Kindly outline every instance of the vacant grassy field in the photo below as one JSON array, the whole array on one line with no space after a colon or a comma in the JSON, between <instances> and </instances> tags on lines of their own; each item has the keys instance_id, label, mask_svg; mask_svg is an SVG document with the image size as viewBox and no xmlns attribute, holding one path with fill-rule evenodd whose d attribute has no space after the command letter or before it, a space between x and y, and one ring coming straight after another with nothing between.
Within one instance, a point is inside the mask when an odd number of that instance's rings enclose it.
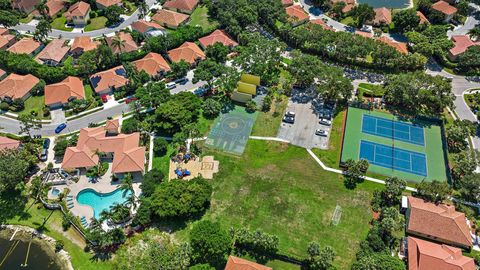
<instances>
[{"instance_id":1,"label":"vacant grassy field","mask_svg":"<svg viewBox=\"0 0 480 270\"><path fill-rule=\"evenodd\" d=\"M86 25L84 29L86 32L100 29L105 28L106 23L108 18L101 16L100 17L92 18L90 24Z\"/></svg>"},{"instance_id":2,"label":"vacant grassy field","mask_svg":"<svg viewBox=\"0 0 480 270\"><path fill-rule=\"evenodd\" d=\"M194 26L198 25L202 27L204 31L211 31L217 28L218 27L218 23L214 21L211 20L208 16L207 11L208 13L208 8L204 6L198 6L190 16L190 20L188 24Z\"/></svg>"},{"instance_id":3,"label":"vacant grassy field","mask_svg":"<svg viewBox=\"0 0 480 270\"><path fill-rule=\"evenodd\" d=\"M52 21L51 25L53 29L56 29L64 31L69 31L69 32L73 31L73 28L69 28L65 26L65 25L67 21L68 20L64 17L62 16L57 18Z\"/></svg>"},{"instance_id":4,"label":"vacant grassy field","mask_svg":"<svg viewBox=\"0 0 480 270\"><path fill-rule=\"evenodd\" d=\"M256 136L271 136L275 137L277 134L282 120L283 114L287 106L288 98L282 95L279 100L275 99L272 104L270 111L266 112L260 111L253 127L251 135Z\"/></svg>"},{"instance_id":5,"label":"vacant grassy field","mask_svg":"<svg viewBox=\"0 0 480 270\"><path fill-rule=\"evenodd\" d=\"M305 149L279 143L250 140L243 156L234 157L217 152L212 152L220 163L220 171L212 182L214 189L211 207L203 218L219 221L227 230L231 227L245 227L251 230L260 229L278 236L280 240L280 252L305 257L307 244L311 241L317 241L323 246L328 245L333 247L337 254L334 265L339 269L348 269L355 257L359 243L366 235L372 215L369 204L373 190L382 186L369 182L363 183L354 190L349 190L344 187L341 176L322 170L308 154ZM339 226L331 226L331 218L337 204L344 208ZM175 233L179 239L187 239L191 223Z\"/></svg>"},{"instance_id":6,"label":"vacant grassy field","mask_svg":"<svg viewBox=\"0 0 480 270\"><path fill-rule=\"evenodd\" d=\"M62 229L62 220L63 214L59 211L53 211L47 210L39 204L32 205L32 201L30 201L24 214L13 218L5 222L6 224L21 225L39 229L39 228L43 228L43 233L57 240L62 240L64 243L64 249L70 254L73 267L77 270L96 270L111 269L111 262L107 261L108 262L97 261L93 258L93 254L84 252L83 250L85 243L79 234L72 228L65 232ZM40 209L36 207L40 205Z\"/></svg>"}]
</instances>

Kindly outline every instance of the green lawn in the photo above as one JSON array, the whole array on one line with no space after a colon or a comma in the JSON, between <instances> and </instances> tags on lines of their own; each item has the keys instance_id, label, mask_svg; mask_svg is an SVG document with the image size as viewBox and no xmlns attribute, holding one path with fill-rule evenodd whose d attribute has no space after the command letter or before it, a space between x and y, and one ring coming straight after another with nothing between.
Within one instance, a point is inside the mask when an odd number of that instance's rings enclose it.
<instances>
[{"instance_id":1,"label":"green lawn","mask_svg":"<svg viewBox=\"0 0 480 270\"><path fill-rule=\"evenodd\" d=\"M331 245L337 253L334 265L339 269L349 269L359 248L359 242L365 238L369 228L369 222L372 216L369 204L374 189L380 189L381 185L369 182L362 183L354 190L349 190L344 187L341 176L322 170L303 148L296 147L281 143L250 140L244 153L240 158L214 151L210 151L220 163L220 170L212 181L214 191L211 206L203 218L220 222L225 229L233 227L244 227L252 230L259 229L278 236L280 241L280 252L304 258L306 254L306 247L310 241L318 241L322 246ZM337 204L344 209L339 225L335 226L331 225L331 218ZM178 240L188 240L188 233L194 224L190 223L174 233ZM278 269L299 269L294 266L284 268L282 262L270 262Z\"/></svg>"},{"instance_id":2,"label":"green lawn","mask_svg":"<svg viewBox=\"0 0 480 270\"><path fill-rule=\"evenodd\" d=\"M18 114L18 115L23 114L29 114L32 112L30 111L35 111L37 113L36 118L39 119L46 119L43 116L44 98L43 94L42 96L35 96L31 95L24 103L24 110L23 110L19 112L14 112Z\"/></svg>"},{"instance_id":3,"label":"green lawn","mask_svg":"<svg viewBox=\"0 0 480 270\"><path fill-rule=\"evenodd\" d=\"M287 106L288 98L282 95L280 102L276 102L276 98L272 103L271 110L268 112L264 112L260 111L258 115L257 119L253 127L251 135L256 136L271 136L275 137L277 135L282 119L283 114Z\"/></svg>"},{"instance_id":4,"label":"green lawn","mask_svg":"<svg viewBox=\"0 0 480 270\"><path fill-rule=\"evenodd\" d=\"M52 21L51 25L53 29L57 29L59 30L72 32L73 28L69 28L65 26L67 19L64 17L62 16L57 18Z\"/></svg>"},{"instance_id":5,"label":"green lawn","mask_svg":"<svg viewBox=\"0 0 480 270\"><path fill-rule=\"evenodd\" d=\"M218 23L214 21L211 20L208 16L207 11L208 13L208 8L205 6L198 6L191 15L190 20L188 24L194 26L198 25L202 27L204 31L208 32L213 30L217 28L218 27Z\"/></svg>"},{"instance_id":6,"label":"green lawn","mask_svg":"<svg viewBox=\"0 0 480 270\"><path fill-rule=\"evenodd\" d=\"M342 24L349 25L355 23L355 20L350 16L348 16L346 17L340 21Z\"/></svg>"},{"instance_id":7,"label":"green lawn","mask_svg":"<svg viewBox=\"0 0 480 270\"><path fill-rule=\"evenodd\" d=\"M168 146L166 155L160 156L155 156L153 159L153 168L155 168L162 172L167 176L168 176L169 172L169 163L171 154L175 151L175 149L171 143Z\"/></svg>"},{"instance_id":8,"label":"green lawn","mask_svg":"<svg viewBox=\"0 0 480 270\"><path fill-rule=\"evenodd\" d=\"M382 85L378 85L367 83L360 83L358 87L358 96L361 97L381 97L384 95L385 91L385 90Z\"/></svg>"},{"instance_id":9,"label":"green lawn","mask_svg":"<svg viewBox=\"0 0 480 270\"><path fill-rule=\"evenodd\" d=\"M93 92L92 88L90 84L86 84L88 85L84 85L84 89L86 100L88 101L94 98L93 96Z\"/></svg>"},{"instance_id":10,"label":"green lawn","mask_svg":"<svg viewBox=\"0 0 480 270\"><path fill-rule=\"evenodd\" d=\"M53 211L47 210L39 204L31 205L31 200L28 205L30 207L25 210L25 214L10 219L5 222L7 224L22 225L34 228L39 228L44 223L43 232L47 235L57 240L62 240L64 243L64 249L69 253L73 267L77 270L102 270L111 269L111 262L105 262L97 261L93 258L93 254L84 252L83 248L85 244L83 240L75 230L71 228L65 232L62 229L62 215L60 211Z\"/></svg>"},{"instance_id":11,"label":"green lawn","mask_svg":"<svg viewBox=\"0 0 480 270\"><path fill-rule=\"evenodd\" d=\"M27 17L23 18L22 18L18 21L21 23L28 23L33 20L34 17L32 13L30 13Z\"/></svg>"},{"instance_id":12,"label":"green lawn","mask_svg":"<svg viewBox=\"0 0 480 270\"><path fill-rule=\"evenodd\" d=\"M86 25L84 29L85 32L101 29L106 27L107 18L103 16L100 16L95 18L90 19L90 24Z\"/></svg>"}]
</instances>

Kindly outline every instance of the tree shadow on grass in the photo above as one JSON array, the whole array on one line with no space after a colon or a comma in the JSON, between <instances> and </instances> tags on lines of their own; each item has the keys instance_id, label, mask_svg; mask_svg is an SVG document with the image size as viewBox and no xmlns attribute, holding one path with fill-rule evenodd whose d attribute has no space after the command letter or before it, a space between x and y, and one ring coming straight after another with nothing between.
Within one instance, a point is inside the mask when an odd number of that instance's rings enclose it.
<instances>
[{"instance_id":1,"label":"tree shadow on grass","mask_svg":"<svg viewBox=\"0 0 480 270\"><path fill-rule=\"evenodd\" d=\"M19 216L23 219L24 217L28 218L32 216L25 211L25 207L28 200L28 198L22 195L20 191L13 191L5 191L0 194L0 223L5 223L9 219Z\"/></svg>"}]
</instances>

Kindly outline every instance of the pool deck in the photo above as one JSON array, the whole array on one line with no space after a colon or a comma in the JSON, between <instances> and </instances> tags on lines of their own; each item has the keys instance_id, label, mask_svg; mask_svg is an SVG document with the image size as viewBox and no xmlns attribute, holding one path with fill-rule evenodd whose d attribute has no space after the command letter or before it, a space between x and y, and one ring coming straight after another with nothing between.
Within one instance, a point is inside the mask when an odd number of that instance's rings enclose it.
<instances>
[{"instance_id":1,"label":"pool deck","mask_svg":"<svg viewBox=\"0 0 480 270\"><path fill-rule=\"evenodd\" d=\"M100 193L109 193L117 189L121 182L120 180L113 183L111 181L111 163L110 166L105 175L98 179L98 182L94 183L89 182L85 174L81 174L78 182L68 185L70 191L69 195L73 196L73 208L69 209L72 214L79 217L85 216L88 222L94 217L94 211L90 206L79 204L77 200L77 196L82 190L87 189L92 189ZM141 192L140 185L142 179L134 179L133 188L136 196L138 197Z\"/></svg>"}]
</instances>

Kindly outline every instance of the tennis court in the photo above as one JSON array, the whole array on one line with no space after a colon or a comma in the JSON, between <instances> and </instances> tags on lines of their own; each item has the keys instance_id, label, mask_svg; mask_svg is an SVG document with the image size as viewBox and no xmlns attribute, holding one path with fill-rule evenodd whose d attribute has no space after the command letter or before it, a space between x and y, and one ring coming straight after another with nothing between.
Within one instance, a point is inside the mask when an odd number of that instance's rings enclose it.
<instances>
[{"instance_id":1,"label":"tennis court","mask_svg":"<svg viewBox=\"0 0 480 270\"><path fill-rule=\"evenodd\" d=\"M447 171L444 141L443 143L441 126L436 122L415 119L411 121L401 119L387 112L363 110L359 108L349 107L348 109L342 143L341 163L349 159L358 160L362 158L368 160L370 165L368 171L370 173L378 174L390 177L395 176L413 183L436 180L441 181L447 181Z\"/></svg>"},{"instance_id":2,"label":"tennis court","mask_svg":"<svg viewBox=\"0 0 480 270\"><path fill-rule=\"evenodd\" d=\"M397 170L422 176L427 176L426 157L423 153L419 153L415 152L375 143L369 141L361 140L359 153L359 158L368 160L370 164L376 165L387 168Z\"/></svg>"},{"instance_id":3,"label":"tennis court","mask_svg":"<svg viewBox=\"0 0 480 270\"><path fill-rule=\"evenodd\" d=\"M215 120L214 124L206 140L206 146L221 150L230 153L241 155L244 151L258 113L247 113L244 107L235 106L235 108L229 112L221 114L221 116Z\"/></svg>"},{"instance_id":4,"label":"tennis court","mask_svg":"<svg viewBox=\"0 0 480 270\"><path fill-rule=\"evenodd\" d=\"M389 119L382 118L370 115L363 115L362 126L362 132L370 134L384 137L424 146L425 144L424 131L423 127L415 126L411 124L397 121Z\"/></svg>"}]
</instances>

